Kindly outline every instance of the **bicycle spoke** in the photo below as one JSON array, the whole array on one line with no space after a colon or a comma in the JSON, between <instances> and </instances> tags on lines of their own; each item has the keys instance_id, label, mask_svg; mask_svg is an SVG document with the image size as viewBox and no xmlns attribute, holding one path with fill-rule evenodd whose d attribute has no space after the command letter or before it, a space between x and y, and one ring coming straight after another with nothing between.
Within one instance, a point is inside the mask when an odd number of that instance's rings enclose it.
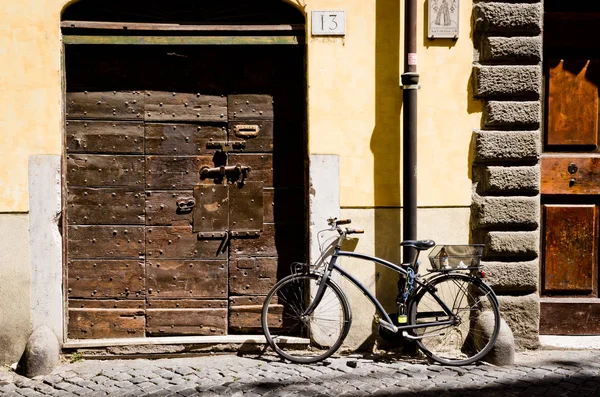
<instances>
[{"instance_id":1,"label":"bicycle spoke","mask_svg":"<svg viewBox=\"0 0 600 397\"><path fill-rule=\"evenodd\" d=\"M263 307L262 325L267 339L276 352L283 357L293 361L306 363L318 361L332 354L340 345L348 331L350 324L349 311L347 303L340 290L328 283L325 287L323 296L310 313L305 312L311 305L319 288L316 282L320 276L312 275L301 275L285 279L277 284L275 292L271 292L266 300L270 300L277 296L279 307L283 306L283 314L277 314L274 308L274 316L282 320L275 326L269 326L268 319L271 306L266 301ZM288 344L289 336L300 336L310 343L309 346Z\"/></svg>"},{"instance_id":2,"label":"bicycle spoke","mask_svg":"<svg viewBox=\"0 0 600 397\"><path fill-rule=\"evenodd\" d=\"M459 365L472 362L483 357L491 347L496 337L499 320L499 314L495 299L491 290L479 281L464 275L451 274L437 278L433 280L437 297L451 310L456 317L456 324L446 325L438 325L434 324L416 330L416 334L424 337L416 342L422 350L440 363L452 365ZM440 303L429 292L425 291L417 296L411 306L411 323L432 323L443 320L437 313L444 312ZM493 335L488 335L481 329L478 322L481 314L486 308L492 312L494 324ZM423 313L424 317L419 317L418 313Z\"/></svg>"}]
</instances>

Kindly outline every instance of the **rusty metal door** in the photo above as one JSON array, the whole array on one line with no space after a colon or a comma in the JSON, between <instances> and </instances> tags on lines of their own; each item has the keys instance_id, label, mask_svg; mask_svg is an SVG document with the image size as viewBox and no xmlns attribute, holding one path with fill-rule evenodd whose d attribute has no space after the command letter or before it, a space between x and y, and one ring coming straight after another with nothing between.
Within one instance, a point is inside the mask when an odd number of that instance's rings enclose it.
<instances>
[{"instance_id":1,"label":"rusty metal door","mask_svg":"<svg viewBox=\"0 0 600 397\"><path fill-rule=\"evenodd\" d=\"M223 335L229 332L256 331L259 326L260 303L283 270L279 264L289 252L298 252L298 242L303 242L302 222L275 222L274 212L291 214L290 219L303 217L303 166L286 160L285 150L277 153L274 135L274 108L272 95L204 95L193 93L142 91L114 92L73 92L67 94L66 179L68 337L73 339L187 335ZM279 164L280 171L274 172L274 163Z\"/></svg>"}]
</instances>

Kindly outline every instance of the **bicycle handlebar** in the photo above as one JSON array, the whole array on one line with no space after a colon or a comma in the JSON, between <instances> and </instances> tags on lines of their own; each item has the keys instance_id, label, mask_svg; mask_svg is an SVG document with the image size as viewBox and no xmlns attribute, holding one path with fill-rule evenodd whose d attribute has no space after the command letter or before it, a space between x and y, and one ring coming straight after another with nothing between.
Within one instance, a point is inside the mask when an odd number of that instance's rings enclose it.
<instances>
[{"instance_id":1,"label":"bicycle handlebar","mask_svg":"<svg viewBox=\"0 0 600 397\"><path fill-rule=\"evenodd\" d=\"M343 219L337 220L337 218L329 218L327 221L330 226L337 226L351 223L351 219Z\"/></svg>"},{"instance_id":2,"label":"bicycle handlebar","mask_svg":"<svg viewBox=\"0 0 600 397\"><path fill-rule=\"evenodd\" d=\"M363 234L364 232L364 230L362 229L352 229L346 228L345 233L346 235L351 234Z\"/></svg>"},{"instance_id":3,"label":"bicycle handlebar","mask_svg":"<svg viewBox=\"0 0 600 397\"><path fill-rule=\"evenodd\" d=\"M344 236L352 234L363 234L365 230L361 229L356 229L348 228L342 229L339 225L351 224L351 219L345 219L337 220L337 218L329 218L327 221L332 228L331 230L335 230L339 233L341 238L344 238Z\"/></svg>"}]
</instances>

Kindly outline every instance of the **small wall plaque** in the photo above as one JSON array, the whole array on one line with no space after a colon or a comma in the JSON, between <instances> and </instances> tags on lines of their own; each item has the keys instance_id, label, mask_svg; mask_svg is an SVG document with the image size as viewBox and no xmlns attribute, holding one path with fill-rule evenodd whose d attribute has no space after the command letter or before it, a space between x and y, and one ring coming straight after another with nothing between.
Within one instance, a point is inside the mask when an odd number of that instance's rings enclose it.
<instances>
[{"instance_id":1,"label":"small wall plaque","mask_svg":"<svg viewBox=\"0 0 600 397\"><path fill-rule=\"evenodd\" d=\"M312 35L319 36L342 36L346 34L345 17L345 11L312 11Z\"/></svg>"},{"instance_id":2,"label":"small wall plaque","mask_svg":"<svg viewBox=\"0 0 600 397\"><path fill-rule=\"evenodd\" d=\"M445 38L458 39L459 27L459 4L460 0L428 0L428 38L432 39Z\"/></svg>"}]
</instances>

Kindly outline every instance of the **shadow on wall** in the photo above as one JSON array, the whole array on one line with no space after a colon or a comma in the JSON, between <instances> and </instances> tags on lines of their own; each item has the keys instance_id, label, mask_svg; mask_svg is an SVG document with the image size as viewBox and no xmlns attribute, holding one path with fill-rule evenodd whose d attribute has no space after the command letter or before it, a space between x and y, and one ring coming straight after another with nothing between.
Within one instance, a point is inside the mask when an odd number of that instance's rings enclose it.
<instances>
[{"instance_id":1,"label":"shadow on wall","mask_svg":"<svg viewBox=\"0 0 600 397\"><path fill-rule=\"evenodd\" d=\"M396 0L377 0L376 4L375 87L375 125L371 140L371 148L374 158L374 204L375 208L374 233L375 255L396 263L400 263L400 189L401 145L400 129L402 100L402 93L400 87L400 31L402 24L400 17L400 3ZM397 277L395 273L375 264L377 274L375 284L375 295L389 312L394 309L397 292Z\"/></svg>"},{"instance_id":2,"label":"shadow on wall","mask_svg":"<svg viewBox=\"0 0 600 397\"><path fill-rule=\"evenodd\" d=\"M375 255L396 263L400 263L401 255L400 244L402 227L401 214L401 170L402 166L401 139L401 125L402 95L400 75L403 71L402 53L404 46L400 36L404 25L404 17L401 13L400 2L392 0L376 0L375 90L375 126L371 140L371 148L374 158L374 202L375 208L374 233ZM397 293L397 277L395 273L376 265L377 276L376 281L376 297L381 301L388 312L395 311L395 301ZM438 52L446 49L459 51L456 47L458 42L451 39L431 40L427 38L427 27L425 23L423 29L418 31L418 41L428 52ZM474 98L472 82L472 77L463 91L455 94L467 96L466 114L482 113L483 102ZM460 21L468 26L468 36L459 39L471 43L473 37L473 22L470 18ZM468 177L472 180L473 150L470 150L466 170ZM421 17L427 17L427 3L425 1ZM421 96L417 101L419 109L425 105Z\"/></svg>"},{"instance_id":3,"label":"shadow on wall","mask_svg":"<svg viewBox=\"0 0 600 397\"><path fill-rule=\"evenodd\" d=\"M473 68L466 87L468 102L467 112L470 114L478 113L482 115L479 128L484 129L483 110L483 101L475 98L475 91L474 70ZM467 168L467 173L469 178L473 182L475 187L478 187L481 180L480 171L475 163L476 143L476 133L472 132L469 146ZM476 35L474 21L471 17L470 22L469 38L472 40L475 50L481 52L482 50L481 35ZM484 243L484 238L478 233L474 231L472 217L470 221L471 225L469 229L469 243L476 244ZM476 57L479 58L481 54L477 54Z\"/></svg>"}]
</instances>

